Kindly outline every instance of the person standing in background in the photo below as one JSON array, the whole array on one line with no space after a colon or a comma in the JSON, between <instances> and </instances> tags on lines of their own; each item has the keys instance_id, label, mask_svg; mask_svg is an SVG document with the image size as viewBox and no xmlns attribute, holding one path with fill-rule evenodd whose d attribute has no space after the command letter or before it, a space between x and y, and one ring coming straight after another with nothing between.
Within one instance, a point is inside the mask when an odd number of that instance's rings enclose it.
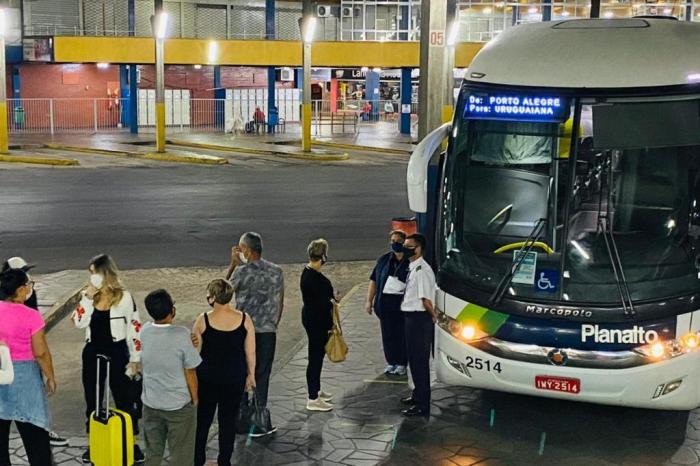
<instances>
[{"instance_id":1,"label":"person standing in background","mask_svg":"<svg viewBox=\"0 0 700 466\"><path fill-rule=\"evenodd\" d=\"M241 236L239 244L232 249L231 262L226 278L230 280L235 294L236 308L248 314L252 320L255 328L256 368L256 398L260 407L267 407L269 381L275 354L277 328L282 315L284 303L284 279L282 269L277 265L262 258L263 244L261 236L254 232L247 232ZM254 431L250 436L259 437L274 433L278 428L274 426L268 431Z\"/></svg>"},{"instance_id":2,"label":"person standing in background","mask_svg":"<svg viewBox=\"0 0 700 466\"><path fill-rule=\"evenodd\" d=\"M404 416L411 417L420 416L428 418L430 414L430 357L437 314L434 305L436 290L435 274L429 264L422 257L427 243L425 237L419 233L408 236L404 244L404 255L410 262L408 279L404 299L401 306L405 318L408 361L414 386L412 394L400 402L412 406L402 412Z\"/></svg>"},{"instance_id":3,"label":"person standing in background","mask_svg":"<svg viewBox=\"0 0 700 466\"><path fill-rule=\"evenodd\" d=\"M309 260L302 273L300 281L300 287L303 301L302 316L302 322L308 337L308 358L306 374L308 393L306 408L309 411L318 411L325 412L333 410L332 395L321 390L321 376L323 365L323 360L326 354L325 346L329 338L329 333L333 325L332 311L333 307L332 300L336 299L331 281L320 271L328 259L328 242L324 239L318 239L311 242L307 248Z\"/></svg>"},{"instance_id":4,"label":"person standing in background","mask_svg":"<svg viewBox=\"0 0 700 466\"><path fill-rule=\"evenodd\" d=\"M407 363L405 331L404 315L401 309L401 305L405 291L409 265L409 261L403 257L403 245L407 235L402 230L395 230L390 233L390 251L382 255L378 260L371 274L365 308L369 314L375 313L379 319L385 356L387 363L384 373L388 375L399 376L405 376Z\"/></svg>"},{"instance_id":5,"label":"person standing in background","mask_svg":"<svg viewBox=\"0 0 700 466\"><path fill-rule=\"evenodd\" d=\"M34 284L22 270L11 269L0 274L0 339L6 343L11 358L14 377L10 384L0 384L0 465L10 465L9 446L10 427L13 422L19 432L31 466L47 466L53 464L48 432L50 422L47 396L53 395L57 388L51 354L46 341L44 320L41 315L24 304L32 294Z\"/></svg>"},{"instance_id":6,"label":"person standing in background","mask_svg":"<svg viewBox=\"0 0 700 466\"><path fill-rule=\"evenodd\" d=\"M190 332L187 328L171 324L176 314L176 309L172 298L167 291L161 289L150 293L145 300L146 310L154 321L145 324L141 332L142 344L143 388L145 454L147 466L161 466L167 441L170 457L170 466L192 466L194 460L195 436L197 420L198 388L196 368L201 362L200 355L190 341Z\"/></svg>"},{"instance_id":7,"label":"person standing in background","mask_svg":"<svg viewBox=\"0 0 700 466\"><path fill-rule=\"evenodd\" d=\"M20 270L24 272L29 276L29 271L36 266L34 264L30 265L21 257L11 257L4 262L1 269L1 273L11 269ZM69 443L67 439L61 436L52 430L49 430L49 438L51 446L56 447L68 446ZM28 307L33 309L39 312L37 291L35 289L24 304Z\"/></svg>"}]
</instances>

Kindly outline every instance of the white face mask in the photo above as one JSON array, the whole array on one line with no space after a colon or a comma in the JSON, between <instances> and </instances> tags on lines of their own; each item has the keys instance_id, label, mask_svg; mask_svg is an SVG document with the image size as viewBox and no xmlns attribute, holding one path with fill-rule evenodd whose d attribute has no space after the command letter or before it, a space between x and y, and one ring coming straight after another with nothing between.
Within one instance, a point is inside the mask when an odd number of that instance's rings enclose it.
<instances>
[{"instance_id":1,"label":"white face mask","mask_svg":"<svg viewBox=\"0 0 700 466\"><path fill-rule=\"evenodd\" d=\"M239 252L239 258L242 264L247 264L248 262L248 261L245 256L242 252Z\"/></svg>"},{"instance_id":2,"label":"white face mask","mask_svg":"<svg viewBox=\"0 0 700 466\"><path fill-rule=\"evenodd\" d=\"M90 282L94 288L99 289L102 287L104 281L104 277L102 275L98 274L91 274L90 278Z\"/></svg>"}]
</instances>

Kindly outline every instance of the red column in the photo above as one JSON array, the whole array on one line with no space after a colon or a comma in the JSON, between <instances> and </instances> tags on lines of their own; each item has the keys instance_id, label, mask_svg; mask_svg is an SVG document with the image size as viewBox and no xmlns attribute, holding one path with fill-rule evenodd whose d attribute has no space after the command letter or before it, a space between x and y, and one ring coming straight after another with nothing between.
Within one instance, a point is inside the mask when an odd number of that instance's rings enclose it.
<instances>
[{"instance_id":1,"label":"red column","mask_svg":"<svg viewBox=\"0 0 700 466\"><path fill-rule=\"evenodd\" d=\"M331 113L336 113L337 109L338 93L338 88L339 84L337 79L332 78L330 84L330 109Z\"/></svg>"}]
</instances>

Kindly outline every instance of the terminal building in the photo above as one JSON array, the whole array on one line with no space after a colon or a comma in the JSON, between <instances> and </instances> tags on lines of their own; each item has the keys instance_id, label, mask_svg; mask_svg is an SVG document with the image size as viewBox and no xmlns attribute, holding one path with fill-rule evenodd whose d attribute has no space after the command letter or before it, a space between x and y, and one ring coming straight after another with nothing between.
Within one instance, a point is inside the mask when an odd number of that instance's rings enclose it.
<instances>
[{"instance_id":1,"label":"terminal building","mask_svg":"<svg viewBox=\"0 0 700 466\"><path fill-rule=\"evenodd\" d=\"M8 118L11 133L39 132L52 134L70 131L152 131L155 124L155 74L151 19L157 6L155 0L9 0L6 12L6 38ZM279 115L279 131L298 131L302 84L300 34L303 2L276 0L164 0L161 7L168 15L165 50L166 125L173 131L224 131L233 120L250 121L256 110ZM312 9L316 17L312 61L312 104L316 134L322 133L324 120L334 119L329 131L358 132L362 125L385 124L388 130L409 134L416 130L421 2L417 0L328 0L315 2ZM543 2L459 1L453 3L457 34L454 63L456 84L481 46L502 31L520 23L590 17L590 4L586 1ZM651 15L673 16L683 21L700 21L700 1L691 0L666 3L608 1L600 5L600 17L611 18Z\"/></svg>"}]
</instances>

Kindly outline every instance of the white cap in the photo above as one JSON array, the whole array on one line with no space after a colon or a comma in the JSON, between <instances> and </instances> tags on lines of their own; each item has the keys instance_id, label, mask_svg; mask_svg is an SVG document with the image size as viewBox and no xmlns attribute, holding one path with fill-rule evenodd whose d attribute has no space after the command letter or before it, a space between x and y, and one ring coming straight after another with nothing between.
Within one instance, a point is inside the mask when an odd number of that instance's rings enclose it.
<instances>
[{"instance_id":1,"label":"white cap","mask_svg":"<svg viewBox=\"0 0 700 466\"><path fill-rule=\"evenodd\" d=\"M19 269L25 271L25 272L34 267L34 265L29 265L23 258L19 257L11 257L6 262L7 267L3 267L3 269L7 268L8 269Z\"/></svg>"}]
</instances>

